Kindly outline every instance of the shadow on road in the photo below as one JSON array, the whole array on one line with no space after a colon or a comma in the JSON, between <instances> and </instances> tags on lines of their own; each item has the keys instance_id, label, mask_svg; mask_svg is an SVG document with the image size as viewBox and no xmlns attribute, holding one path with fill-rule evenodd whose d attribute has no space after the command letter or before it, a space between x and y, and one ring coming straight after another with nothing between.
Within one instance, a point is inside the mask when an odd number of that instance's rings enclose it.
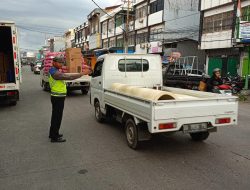
<instances>
[{"instance_id":1,"label":"shadow on road","mask_svg":"<svg viewBox=\"0 0 250 190\"><path fill-rule=\"evenodd\" d=\"M136 151L143 153L150 153L148 154L157 153L163 153L163 152L174 155L177 154L184 154L192 152L192 154L206 154L211 150L211 146L204 141L205 142L198 142L192 141L190 136L188 135L190 134L184 134L181 132L178 132L170 134L165 133L157 134L152 135L152 136L151 140L145 141L142 142L140 146ZM111 132L118 133L114 135L119 135L123 138L119 138L123 141L124 145L124 148L129 148L127 145L125 134L125 130L123 126L119 123L115 121L108 121L103 124L104 126L102 127L108 128Z\"/></svg>"}]
</instances>

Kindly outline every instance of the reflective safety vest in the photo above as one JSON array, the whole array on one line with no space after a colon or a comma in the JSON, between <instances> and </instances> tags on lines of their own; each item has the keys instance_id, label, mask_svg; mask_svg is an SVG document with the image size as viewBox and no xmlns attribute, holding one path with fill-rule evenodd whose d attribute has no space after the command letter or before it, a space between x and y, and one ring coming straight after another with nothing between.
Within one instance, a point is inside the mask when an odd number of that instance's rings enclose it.
<instances>
[{"instance_id":1,"label":"reflective safety vest","mask_svg":"<svg viewBox=\"0 0 250 190\"><path fill-rule=\"evenodd\" d=\"M51 91L51 96L61 97L65 97L67 94L67 90L65 81L61 80L55 80L50 74L49 78L49 82Z\"/></svg>"}]
</instances>

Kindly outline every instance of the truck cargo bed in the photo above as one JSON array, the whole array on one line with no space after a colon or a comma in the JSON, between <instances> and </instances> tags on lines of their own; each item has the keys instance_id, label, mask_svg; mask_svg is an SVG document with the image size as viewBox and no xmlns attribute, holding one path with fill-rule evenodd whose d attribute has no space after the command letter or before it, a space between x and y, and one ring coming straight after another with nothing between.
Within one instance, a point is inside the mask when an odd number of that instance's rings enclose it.
<instances>
[{"instance_id":1,"label":"truck cargo bed","mask_svg":"<svg viewBox=\"0 0 250 190\"><path fill-rule=\"evenodd\" d=\"M172 131L179 131L184 124L203 123L208 123L213 126L233 125L237 124L237 119L238 101L236 97L230 96L225 96L217 94L197 92L196 91L172 88L163 87L162 91L163 90L169 91L173 93L183 94L195 97L194 99L182 100L164 100L152 101L136 97L131 96L123 93L119 93L111 90L105 90L104 96L104 100L105 104L109 105L124 112L134 116L150 124L148 127L149 131L152 133ZM172 129L163 130L159 130L157 126L162 123L172 123L172 122L176 123L176 127ZM223 124L216 124L216 118L230 118L230 122Z\"/></svg>"}]
</instances>

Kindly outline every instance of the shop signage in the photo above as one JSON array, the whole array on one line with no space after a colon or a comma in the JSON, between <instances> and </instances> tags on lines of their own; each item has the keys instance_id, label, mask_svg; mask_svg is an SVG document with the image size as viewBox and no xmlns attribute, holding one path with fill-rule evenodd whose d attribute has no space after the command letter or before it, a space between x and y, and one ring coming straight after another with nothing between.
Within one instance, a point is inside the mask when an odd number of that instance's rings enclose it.
<instances>
[{"instance_id":1,"label":"shop signage","mask_svg":"<svg viewBox=\"0 0 250 190\"><path fill-rule=\"evenodd\" d=\"M149 53L162 53L162 47L159 42L152 42L148 45L149 49Z\"/></svg>"},{"instance_id":2,"label":"shop signage","mask_svg":"<svg viewBox=\"0 0 250 190\"><path fill-rule=\"evenodd\" d=\"M248 21L242 21L240 22L239 33L239 38L243 40L246 39L250 39L250 22Z\"/></svg>"},{"instance_id":3,"label":"shop signage","mask_svg":"<svg viewBox=\"0 0 250 190\"><path fill-rule=\"evenodd\" d=\"M177 58L177 59L181 57L181 53L179 52L172 52L171 55L172 58Z\"/></svg>"}]
</instances>

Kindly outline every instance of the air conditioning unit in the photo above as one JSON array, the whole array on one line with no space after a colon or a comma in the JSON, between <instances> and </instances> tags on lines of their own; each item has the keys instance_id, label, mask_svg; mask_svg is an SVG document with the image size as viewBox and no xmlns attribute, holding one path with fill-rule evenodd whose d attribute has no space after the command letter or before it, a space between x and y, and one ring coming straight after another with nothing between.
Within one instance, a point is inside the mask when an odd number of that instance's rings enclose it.
<instances>
[{"instance_id":1,"label":"air conditioning unit","mask_svg":"<svg viewBox=\"0 0 250 190\"><path fill-rule=\"evenodd\" d=\"M146 46L145 43L141 43L140 46L140 48L145 49Z\"/></svg>"},{"instance_id":2,"label":"air conditioning unit","mask_svg":"<svg viewBox=\"0 0 250 190\"><path fill-rule=\"evenodd\" d=\"M140 20L139 18L139 23L143 23L144 21L144 19L142 17Z\"/></svg>"}]
</instances>

